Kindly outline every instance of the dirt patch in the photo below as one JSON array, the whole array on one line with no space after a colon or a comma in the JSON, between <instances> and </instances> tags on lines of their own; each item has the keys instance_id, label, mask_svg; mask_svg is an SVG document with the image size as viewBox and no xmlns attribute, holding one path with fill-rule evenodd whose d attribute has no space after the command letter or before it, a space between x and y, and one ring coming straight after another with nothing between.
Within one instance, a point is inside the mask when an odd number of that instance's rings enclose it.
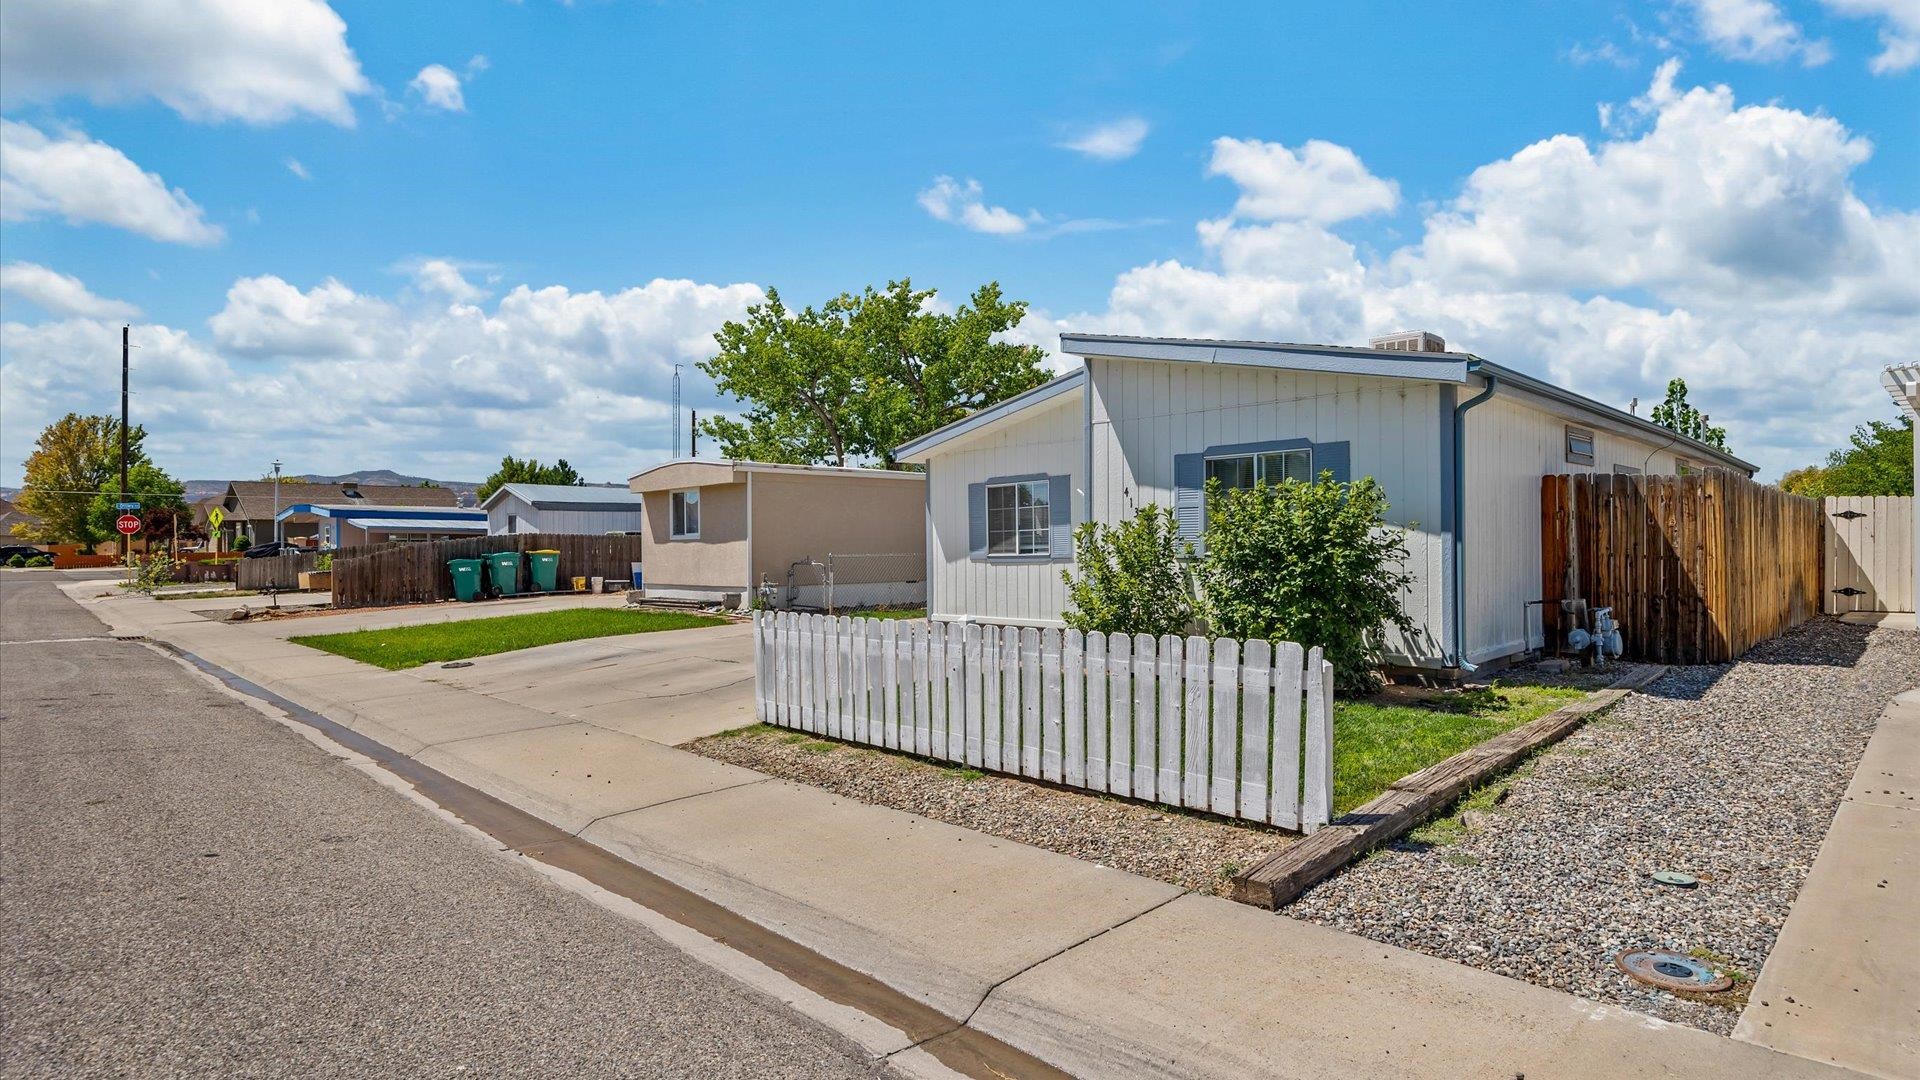
<instances>
[{"instance_id":1,"label":"dirt patch","mask_svg":"<svg viewBox=\"0 0 1920 1080\"><path fill-rule=\"evenodd\" d=\"M1232 822L1162 806L1141 804L963 768L940 765L904 755L818 739L809 735L765 727L688 742L683 748L708 757L827 790L861 802L894 808L1203 892L1224 896L1234 873L1299 837L1279 830Z\"/></svg>"}]
</instances>

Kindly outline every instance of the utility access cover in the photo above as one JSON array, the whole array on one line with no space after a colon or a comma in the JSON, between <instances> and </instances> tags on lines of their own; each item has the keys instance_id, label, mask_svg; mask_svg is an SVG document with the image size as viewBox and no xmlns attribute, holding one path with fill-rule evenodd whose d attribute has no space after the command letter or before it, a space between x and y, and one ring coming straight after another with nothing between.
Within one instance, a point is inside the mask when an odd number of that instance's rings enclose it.
<instances>
[{"instance_id":1,"label":"utility access cover","mask_svg":"<svg viewBox=\"0 0 1920 1080\"><path fill-rule=\"evenodd\" d=\"M1620 953L1615 960L1619 969L1637 981L1660 989L1698 993L1713 993L1730 989L1734 983L1730 978L1716 974L1710 967L1693 957L1662 950L1639 950Z\"/></svg>"}]
</instances>

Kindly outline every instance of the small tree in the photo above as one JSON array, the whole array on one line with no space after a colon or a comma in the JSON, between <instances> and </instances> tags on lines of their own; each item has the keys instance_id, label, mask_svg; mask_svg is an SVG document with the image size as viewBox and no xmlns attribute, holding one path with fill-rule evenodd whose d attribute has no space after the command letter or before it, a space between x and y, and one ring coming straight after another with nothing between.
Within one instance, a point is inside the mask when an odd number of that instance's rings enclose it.
<instances>
[{"instance_id":1,"label":"small tree","mask_svg":"<svg viewBox=\"0 0 1920 1080\"><path fill-rule=\"evenodd\" d=\"M508 455L502 458L500 467L484 481L476 491L477 502L483 502L502 486L513 483L573 486L581 486L585 481L563 457L550 467L532 458L521 460Z\"/></svg>"},{"instance_id":2,"label":"small tree","mask_svg":"<svg viewBox=\"0 0 1920 1080\"><path fill-rule=\"evenodd\" d=\"M1342 692L1361 694L1379 689L1380 628L1389 624L1411 633L1412 623L1399 606L1399 593L1412 579L1399 569L1408 552L1400 533L1383 525L1388 503L1381 487L1369 476L1349 484L1337 482L1325 472L1312 484L1291 480L1227 492L1215 480L1208 484L1206 550L1200 573L1204 606L1213 634L1242 639L1286 640L1324 648Z\"/></svg>"},{"instance_id":3,"label":"small tree","mask_svg":"<svg viewBox=\"0 0 1920 1080\"><path fill-rule=\"evenodd\" d=\"M1701 412L1687 401L1688 387L1683 379L1675 378L1668 383L1666 400L1652 409L1651 416L1653 422L1684 436L1722 450L1726 449L1726 430L1722 427L1711 426L1707 414Z\"/></svg>"},{"instance_id":4,"label":"small tree","mask_svg":"<svg viewBox=\"0 0 1920 1080\"><path fill-rule=\"evenodd\" d=\"M1196 611L1192 576L1179 557L1186 546L1178 541L1176 524L1171 512L1156 504L1146 505L1115 527L1087 521L1076 528L1074 536L1078 577L1063 570L1070 606L1063 616L1068 626L1084 632L1168 634L1184 634Z\"/></svg>"}]
</instances>

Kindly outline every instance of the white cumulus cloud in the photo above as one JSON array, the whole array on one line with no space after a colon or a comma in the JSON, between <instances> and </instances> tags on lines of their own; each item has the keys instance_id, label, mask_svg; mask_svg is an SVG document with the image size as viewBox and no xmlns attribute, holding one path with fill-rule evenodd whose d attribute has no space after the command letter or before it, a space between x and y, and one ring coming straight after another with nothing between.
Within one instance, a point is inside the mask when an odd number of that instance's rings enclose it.
<instances>
[{"instance_id":1,"label":"white cumulus cloud","mask_svg":"<svg viewBox=\"0 0 1920 1080\"><path fill-rule=\"evenodd\" d=\"M469 60L463 75L441 64L435 63L424 66L409 83L409 90L419 96L428 107L451 112L466 112L463 83L491 66L485 56L477 55Z\"/></svg>"},{"instance_id":2,"label":"white cumulus cloud","mask_svg":"<svg viewBox=\"0 0 1920 1080\"><path fill-rule=\"evenodd\" d=\"M287 170L301 180L311 180L311 174L307 167L296 158L290 156L285 159L284 163Z\"/></svg>"},{"instance_id":3,"label":"white cumulus cloud","mask_svg":"<svg viewBox=\"0 0 1920 1080\"><path fill-rule=\"evenodd\" d=\"M0 65L8 72L1 100L8 104L78 94L103 105L152 97L191 120L272 123L307 115L349 127L355 122L350 98L372 89L345 38L346 23L322 0L11 0L0 7Z\"/></svg>"},{"instance_id":4,"label":"white cumulus cloud","mask_svg":"<svg viewBox=\"0 0 1920 1080\"><path fill-rule=\"evenodd\" d=\"M959 181L950 176L938 176L930 186L919 193L917 199L922 208L937 220L958 225L972 231L995 235L1013 235L1023 233L1043 219L1036 213L1021 215L1002 207L986 204L982 186L974 179Z\"/></svg>"},{"instance_id":5,"label":"white cumulus cloud","mask_svg":"<svg viewBox=\"0 0 1920 1080\"><path fill-rule=\"evenodd\" d=\"M1241 189L1234 211L1238 216L1260 220L1292 220L1330 224L1375 213L1390 212L1398 205L1398 184L1373 175L1350 148L1319 140L1309 140L1296 150L1278 143L1224 137L1215 140L1206 175L1227 177Z\"/></svg>"},{"instance_id":6,"label":"white cumulus cloud","mask_svg":"<svg viewBox=\"0 0 1920 1080\"><path fill-rule=\"evenodd\" d=\"M1062 142L1061 147L1101 161L1118 161L1134 156L1141 148L1150 130L1148 122L1140 117L1125 117L1091 127Z\"/></svg>"},{"instance_id":7,"label":"white cumulus cloud","mask_svg":"<svg viewBox=\"0 0 1920 1080\"><path fill-rule=\"evenodd\" d=\"M470 303L487 295L488 291L467 280L462 265L454 260L438 258L420 259L410 269L415 285L423 291L440 295L455 303Z\"/></svg>"},{"instance_id":8,"label":"white cumulus cloud","mask_svg":"<svg viewBox=\"0 0 1920 1080\"><path fill-rule=\"evenodd\" d=\"M0 265L0 291L11 293L56 316L79 316L103 319L131 319L141 314L137 306L123 301L99 297L90 291L80 279L31 262L18 261Z\"/></svg>"},{"instance_id":9,"label":"white cumulus cloud","mask_svg":"<svg viewBox=\"0 0 1920 1080\"><path fill-rule=\"evenodd\" d=\"M1821 65L1831 58L1831 48L1826 42L1808 39L1801 27L1793 21L1771 0L1683 0L1691 10L1700 34L1715 51L1732 59L1769 62L1793 59L1809 67Z\"/></svg>"},{"instance_id":10,"label":"white cumulus cloud","mask_svg":"<svg viewBox=\"0 0 1920 1080\"><path fill-rule=\"evenodd\" d=\"M440 304L405 289L390 297L369 295L331 278L305 287L271 274L234 281L225 306L201 333L149 322L133 326L136 419L150 427L149 449L172 473L196 478L255 475L277 453L296 471L333 472L386 465L449 479L479 479L505 455L567 458L593 479L619 480L665 456L669 446L671 365L687 365L687 405L706 415L726 407L691 365L712 356L714 331L765 297L757 285L659 279L612 292L517 284L492 303ZM0 394L6 399L7 423L0 431L0 461L23 461L39 428L69 410L97 410L99 380L117 374L119 329L100 317L74 316L34 324L12 319L0 325ZM234 387L246 387L246 408L233 406Z\"/></svg>"},{"instance_id":11,"label":"white cumulus cloud","mask_svg":"<svg viewBox=\"0 0 1920 1080\"><path fill-rule=\"evenodd\" d=\"M1920 0L1821 0L1826 8L1843 16L1878 20L1882 23L1877 33L1883 50L1869 61L1869 70L1878 75L1892 75L1906 72L1920 64Z\"/></svg>"},{"instance_id":12,"label":"white cumulus cloud","mask_svg":"<svg viewBox=\"0 0 1920 1080\"><path fill-rule=\"evenodd\" d=\"M50 134L22 121L0 120L0 220L25 220L55 215L73 224L101 224L126 229L160 241L196 245L216 244L225 236L222 229L205 221L203 210L177 188L169 189L161 176L143 170L118 149L73 130Z\"/></svg>"}]
</instances>

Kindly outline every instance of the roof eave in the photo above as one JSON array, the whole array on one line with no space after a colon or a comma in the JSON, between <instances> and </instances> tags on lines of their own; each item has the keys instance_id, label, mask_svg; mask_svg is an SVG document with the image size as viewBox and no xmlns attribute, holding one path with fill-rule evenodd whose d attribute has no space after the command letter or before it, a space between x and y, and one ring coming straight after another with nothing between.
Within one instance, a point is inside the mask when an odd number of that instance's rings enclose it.
<instances>
[{"instance_id":1,"label":"roof eave","mask_svg":"<svg viewBox=\"0 0 1920 1080\"><path fill-rule=\"evenodd\" d=\"M1758 466L1727 452L1673 431L1649 420L1515 370L1477 358L1472 368L1483 375L1490 372L1502 382L1624 425L1646 436L1670 441L1669 449L1684 449L1689 452L1744 471L1750 475L1758 472Z\"/></svg>"},{"instance_id":2,"label":"roof eave","mask_svg":"<svg viewBox=\"0 0 1920 1080\"><path fill-rule=\"evenodd\" d=\"M1083 387L1087 371L1082 367L1057 377L1044 384L972 413L894 449L894 460L905 462L913 461L938 446L1021 411Z\"/></svg>"}]
</instances>

